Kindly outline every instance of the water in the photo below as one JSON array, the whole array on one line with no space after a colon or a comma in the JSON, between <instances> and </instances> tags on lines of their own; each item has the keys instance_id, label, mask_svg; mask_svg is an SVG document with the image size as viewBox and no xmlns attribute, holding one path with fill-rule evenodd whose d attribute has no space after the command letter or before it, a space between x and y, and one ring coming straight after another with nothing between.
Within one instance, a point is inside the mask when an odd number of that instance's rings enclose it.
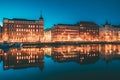
<instances>
[{"instance_id":1,"label":"water","mask_svg":"<svg viewBox=\"0 0 120 80\"><path fill-rule=\"evenodd\" d=\"M93 44L89 45L85 44L87 45L78 45L80 46L68 45L58 46L46 47L36 48L32 47L28 48L14 49L0 50L0 80L119 80L120 78L120 45L107 44L103 45Z\"/></svg>"}]
</instances>

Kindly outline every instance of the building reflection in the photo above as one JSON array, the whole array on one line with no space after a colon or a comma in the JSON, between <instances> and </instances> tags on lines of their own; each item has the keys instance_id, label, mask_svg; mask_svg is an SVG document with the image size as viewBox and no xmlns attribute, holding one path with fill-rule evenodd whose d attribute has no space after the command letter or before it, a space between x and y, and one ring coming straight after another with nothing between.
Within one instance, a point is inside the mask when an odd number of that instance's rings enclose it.
<instances>
[{"instance_id":1,"label":"building reflection","mask_svg":"<svg viewBox=\"0 0 120 80\"><path fill-rule=\"evenodd\" d=\"M12 68L13 69L27 68L32 67L39 67L42 71L44 67L44 54L42 49L38 48L24 48L20 49L19 50L17 49L13 49L9 50L9 53L4 53L3 64L5 70L8 69Z\"/></svg>"},{"instance_id":2,"label":"building reflection","mask_svg":"<svg viewBox=\"0 0 120 80\"><path fill-rule=\"evenodd\" d=\"M56 47L58 48L55 47L52 49L53 51L51 56L54 61L61 62L73 62L71 61L76 62L82 64L86 64L93 63L99 59L99 53L98 49L99 51L99 46L95 45L82 45L78 46L68 46Z\"/></svg>"},{"instance_id":3,"label":"building reflection","mask_svg":"<svg viewBox=\"0 0 120 80\"><path fill-rule=\"evenodd\" d=\"M107 45L102 45L101 48L101 53L100 57L101 59L106 61L106 63L111 62L113 60L119 60L120 58L120 45L112 44L113 45L109 44Z\"/></svg>"},{"instance_id":4,"label":"building reflection","mask_svg":"<svg viewBox=\"0 0 120 80\"><path fill-rule=\"evenodd\" d=\"M52 52L51 56L54 61L59 62L76 62L82 64L88 64L97 62L99 59L102 59L106 61L106 63L109 63L107 62L115 59L119 59L120 57L120 45L112 44L98 44L100 45L96 44L88 44L90 45L86 45L72 46L64 46L54 47L52 48Z\"/></svg>"},{"instance_id":5,"label":"building reflection","mask_svg":"<svg viewBox=\"0 0 120 80\"><path fill-rule=\"evenodd\" d=\"M1 49L0 50L0 62L3 61L3 66L4 70L11 69L18 69L34 67L38 67L42 70L44 69L44 65L45 59L44 61L44 56L46 56L50 58L54 61L59 63L68 62L74 62L80 64L93 64L97 62L99 60L103 60L107 63L112 61L113 60L119 60L120 58L120 45L116 44L83 44L81 45L76 45L78 46L72 45L68 45L56 46L52 46L40 48L29 48L13 49L8 49L10 50L6 52Z\"/></svg>"},{"instance_id":6,"label":"building reflection","mask_svg":"<svg viewBox=\"0 0 120 80\"><path fill-rule=\"evenodd\" d=\"M44 56L45 55L50 57L52 52L52 48L50 47L45 47L44 49L43 47L44 52Z\"/></svg>"},{"instance_id":7,"label":"building reflection","mask_svg":"<svg viewBox=\"0 0 120 80\"><path fill-rule=\"evenodd\" d=\"M0 50L0 62L3 60L3 56L4 52L1 48Z\"/></svg>"}]
</instances>

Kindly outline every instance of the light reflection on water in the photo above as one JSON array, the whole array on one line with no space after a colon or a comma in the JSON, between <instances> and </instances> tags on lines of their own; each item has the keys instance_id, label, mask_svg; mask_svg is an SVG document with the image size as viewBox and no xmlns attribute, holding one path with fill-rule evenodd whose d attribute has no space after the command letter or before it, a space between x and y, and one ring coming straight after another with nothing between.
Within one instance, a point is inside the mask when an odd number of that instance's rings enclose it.
<instances>
[{"instance_id":1,"label":"light reflection on water","mask_svg":"<svg viewBox=\"0 0 120 80\"><path fill-rule=\"evenodd\" d=\"M87 45L82 45L76 46L72 45L54 46L49 47L33 48L27 48L15 49L10 49L6 51L0 50L0 71L1 75L0 79L7 80L11 79L12 80L56 80L81 80L86 80L90 79L95 80L107 79L111 80L116 79L120 79L119 75L120 69L120 45L106 44L88 44L90 45L85 44ZM25 76L23 77L20 76Z\"/></svg>"}]
</instances>

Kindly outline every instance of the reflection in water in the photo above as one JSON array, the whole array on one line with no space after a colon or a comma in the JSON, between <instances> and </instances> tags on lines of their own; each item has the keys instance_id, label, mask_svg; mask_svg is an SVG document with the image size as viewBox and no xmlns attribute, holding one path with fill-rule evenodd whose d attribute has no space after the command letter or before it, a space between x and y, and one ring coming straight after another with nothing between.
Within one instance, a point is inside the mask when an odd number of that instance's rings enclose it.
<instances>
[{"instance_id":1,"label":"reflection in water","mask_svg":"<svg viewBox=\"0 0 120 80\"><path fill-rule=\"evenodd\" d=\"M0 63L3 59L3 53L4 53L2 49L0 49Z\"/></svg>"},{"instance_id":2,"label":"reflection in water","mask_svg":"<svg viewBox=\"0 0 120 80\"><path fill-rule=\"evenodd\" d=\"M90 45L85 44L87 45L73 46L66 46L52 47L51 50L48 50L52 52L46 52L49 54L44 53L47 55L50 55L49 53L51 53L51 55L52 59L57 62L68 62L72 61L82 64L88 64L97 62L97 60L102 59L106 61L106 63L107 63L112 60L115 59L119 59L120 57L120 45L106 44L98 44L100 45L96 44L90 44L92 45L88 44ZM46 47L45 52L46 50L48 51Z\"/></svg>"},{"instance_id":3,"label":"reflection in water","mask_svg":"<svg viewBox=\"0 0 120 80\"><path fill-rule=\"evenodd\" d=\"M83 45L79 46L65 46L54 48L53 49L52 56L53 60L60 62L66 62L73 61L83 64L93 63L97 60L99 59L99 54L98 47L94 45L93 46L89 45Z\"/></svg>"},{"instance_id":4,"label":"reflection in water","mask_svg":"<svg viewBox=\"0 0 120 80\"><path fill-rule=\"evenodd\" d=\"M44 62L43 64L44 60L44 57L43 50L39 48L24 48L20 49L19 50L17 49L13 49L9 50L9 52L8 53L4 53L3 63L4 67L5 70L10 68L17 69L21 68L34 67L38 67L42 70L44 66Z\"/></svg>"},{"instance_id":5,"label":"reflection in water","mask_svg":"<svg viewBox=\"0 0 120 80\"><path fill-rule=\"evenodd\" d=\"M38 48L27 48L15 49L11 49L7 52L6 52L2 50L0 50L0 61L3 61L4 70L11 69L9 68L16 69L24 68L35 67L39 67L42 71L44 68L44 55L47 56L51 57L52 60L60 63L63 62L75 62L81 64L91 64L95 63L99 60L101 59L106 61L107 63L113 60L114 59L120 59L120 45L106 44L88 44L90 45L85 44L87 45L72 46L74 45L69 46L71 45L66 45L54 47L55 46L50 47Z\"/></svg>"}]
</instances>

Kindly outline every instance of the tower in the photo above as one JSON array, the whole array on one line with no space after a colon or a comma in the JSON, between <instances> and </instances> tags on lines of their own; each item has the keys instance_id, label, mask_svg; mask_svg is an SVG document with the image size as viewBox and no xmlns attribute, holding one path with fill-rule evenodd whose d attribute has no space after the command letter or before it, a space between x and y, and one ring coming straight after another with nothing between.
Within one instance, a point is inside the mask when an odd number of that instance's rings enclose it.
<instances>
[{"instance_id":1,"label":"tower","mask_svg":"<svg viewBox=\"0 0 120 80\"><path fill-rule=\"evenodd\" d=\"M43 26L44 26L44 20L42 16L42 13L39 19L40 24Z\"/></svg>"},{"instance_id":2,"label":"tower","mask_svg":"<svg viewBox=\"0 0 120 80\"><path fill-rule=\"evenodd\" d=\"M111 25L110 25L108 21L106 19L105 25L105 29L109 29Z\"/></svg>"},{"instance_id":3,"label":"tower","mask_svg":"<svg viewBox=\"0 0 120 80\"><path fill-rule=\"evenodd\" d=\"M44 39L44 20L42 16L42 13L39 19L39 23L40 27L38 28L40 29L39 32L39 41L44 41L43 37Z\"/></svg>"}]
</instances>

